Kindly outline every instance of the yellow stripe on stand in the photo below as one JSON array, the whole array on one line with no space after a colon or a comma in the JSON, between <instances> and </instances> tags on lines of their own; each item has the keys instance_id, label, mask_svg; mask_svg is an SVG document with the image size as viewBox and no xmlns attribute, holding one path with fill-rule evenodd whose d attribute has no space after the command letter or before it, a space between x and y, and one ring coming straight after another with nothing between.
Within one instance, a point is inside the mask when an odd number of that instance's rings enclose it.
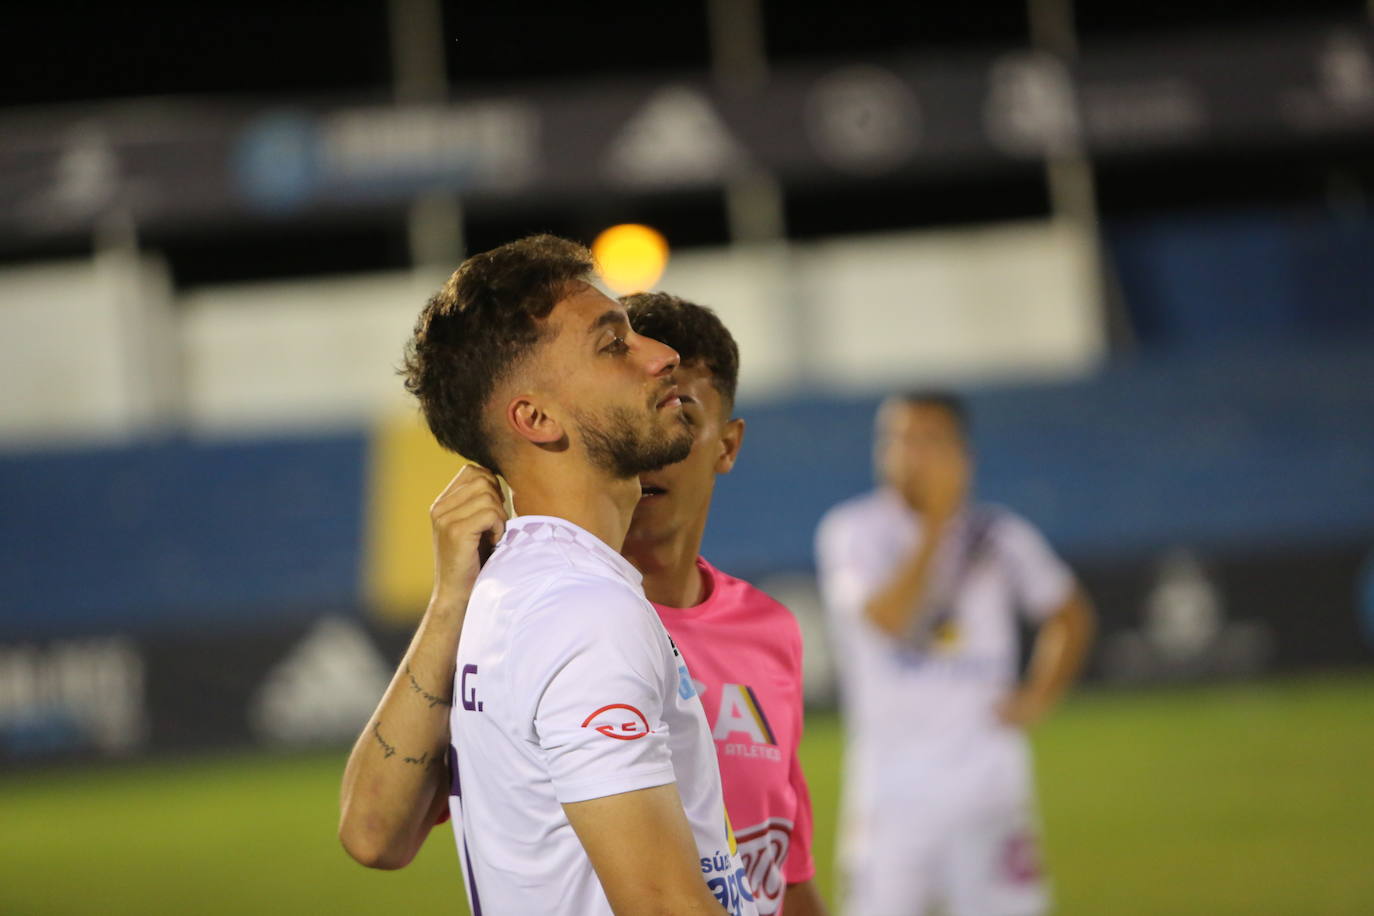
<instances>
[{"instance_id":1,"label":"yellow stripe on stand","mask_svg":"<svg viewBox=\"0 0 1374 916\"><path fill-rule=\"evenodd\" d=\"M432 589L433 557L429 507L468 460L441 448L430 434L418 412L386 419L373 430L369 457L366 536L363 593L379 619L391 625L415 624L423 613ZM509 493L503 484L509 509Z\"/></svg>"}]
</instances>

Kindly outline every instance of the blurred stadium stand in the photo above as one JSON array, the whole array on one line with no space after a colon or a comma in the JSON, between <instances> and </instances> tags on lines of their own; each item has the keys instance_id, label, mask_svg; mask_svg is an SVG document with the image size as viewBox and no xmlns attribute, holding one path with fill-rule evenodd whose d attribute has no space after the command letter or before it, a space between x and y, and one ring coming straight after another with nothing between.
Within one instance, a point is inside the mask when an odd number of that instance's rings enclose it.
<instances>
[{"instance_id":1,"label":"blurred stadium stand","mask_svg":"<svg viewBox=\"0 0 1374 916\"><path fill-rule=\"evenodd\" d=\"M722 482L705 549L716 563L786 596L812 632L812 699L831 691L810 577L813 526L827 506L870 485L869 426L878 396L896 386L950 382L971 392L982 494L1022 510L1081 568L1103 611L1105 632L1093 674L1107 680L1160 681L1374 661L1374 642L1360 635L1360 570L1374 542L1374 90L1374 35L1359 3L1167 4L1148 18L1119 4L1080 3L1073 48L1022 4L989 4L985 15L875 13L861 29L762 6L763 57L721 52L716 22L705 4L666 14L679 39L643 44L644 18L579 26L572 16L528 28L512 56L509 20L459 17L453 7L400 1L329 10L342 56L322 48L311 12L93 13L72 41L96 64L75 74L15 45L11 60L32 60L30 91L9 89L0 125L0 609L0 761L247 742L351 738L429 591L428 502L452 470L415 422L393 371L417 309L463 252L546 228L585 240L613 221L651 222L676 246L662 287L716 307L741 340L748 441L738 470ZM438 55L440 74L392 64L435 52L413 17L440 10L460 49ZM146 68L118 69L98 30L140 35ZM557 63L574 33L607 52L597 65ZM315 728L281 726L282 695L300 696ZM31 8L19 17L39 31L53 21ZM214 25L215 47L186 38ZM237 65L252 46L263 66Z\"/></svg>"}]
</instances>

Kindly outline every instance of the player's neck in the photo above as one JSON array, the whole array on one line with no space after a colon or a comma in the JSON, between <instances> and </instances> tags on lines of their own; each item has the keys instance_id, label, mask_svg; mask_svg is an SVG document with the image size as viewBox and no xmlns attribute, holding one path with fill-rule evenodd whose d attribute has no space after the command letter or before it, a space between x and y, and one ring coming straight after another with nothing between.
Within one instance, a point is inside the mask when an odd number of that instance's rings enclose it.
<instances>
[{"instance_id":1,"label":"player's neck","mask_svg":"<svg viewBox=\"0 0 1374 916\"><path fill-rule=\"evenodd\" d=\"M565 519L596 536L617 552L621 551L633 513L642 492L637 478L611 479L588 468L584 473L533 473L531 469L512 469L509 481L514 492L514 504L517 515L541 515Z\"/></svg>"},{"instance_id":2,"label":"player's neck","mask_svg":"<svg viewBox=\"0 0 1374 916\"><path fill-rule=\"evenodd\" d=\"M689 608L700 604L707 596L706 583L697 565L706 519L705 512L702 517L667 536L653 540L637 538L627 539L623 553L642 575L645 593L651 602L668 607Z\"/></svg>"}]
</instances>

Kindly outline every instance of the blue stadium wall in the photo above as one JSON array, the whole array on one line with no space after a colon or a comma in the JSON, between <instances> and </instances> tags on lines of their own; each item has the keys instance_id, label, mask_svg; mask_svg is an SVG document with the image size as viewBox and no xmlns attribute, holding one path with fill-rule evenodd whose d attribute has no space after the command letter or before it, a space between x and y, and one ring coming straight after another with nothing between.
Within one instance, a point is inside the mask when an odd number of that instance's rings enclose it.
<instances>
[{"instance_id":1,"label":"blue stadium wall","mask_svg":"<svg viewBox=\"0 0 1374 916\"><path fill-rule=\"evenodd\" d=\"M1292 352L1176 359L1115 368L1086 382L971 391L980 497L1012 506L1038 524L1061 550L1078 560L1112 559L1179 544L1226 551L1303 544L1374 543L1374 361L1365 345L1337 345ZM361 608L367 601L364 570L372 429L324 437L216 443L174 441L76 451L0 455L0 634L9 639L76 633L220 625L311 613L322 607ZM750 411L745 449L735 472L720 481L705 549L719 564L747 575L810 569L813 528L828 507L871 486L870 433L876 398L845 400L816 397Z\"/></svg>"}]
</instances>

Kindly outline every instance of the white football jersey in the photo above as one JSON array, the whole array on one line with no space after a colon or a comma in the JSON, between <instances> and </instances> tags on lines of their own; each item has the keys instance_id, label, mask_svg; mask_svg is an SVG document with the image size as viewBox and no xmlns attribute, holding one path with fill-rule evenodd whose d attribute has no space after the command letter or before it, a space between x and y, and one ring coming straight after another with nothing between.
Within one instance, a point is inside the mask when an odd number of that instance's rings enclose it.
<instances>
[{"instance_id":1,"label":"white football jersey","mask_svg":"<svg viewBox=\"0 0 1374 916\"><path fill-rule=\"evenodd\" d=\"M604 542L565 519L527 515L513 520L479 576L470 601L458 652L451 729L455 761L450 809L474 915L610 914L610 907L592 866L560 805L676 782L698 848L702 877L729 913L750 916L756 912L725 811L713 741L689 671L643 593L640 573Z\"/></svg>"},{"instance_id":2,"label":"white football jersey","mask_svg":"<svg viewBox=\"0 0 1374 916\"><path fill-rule=\"evenodd\" d=\"M1018 613L1037 623L1063 605L1075 584L1071 572L1032 526L1005 508L971 505L950 523L935 557L927 609L910 633L895 639L869 623L862 613L866 603L916 550L922 533L920 519L894 491L881 489L837 505L823 519L817 533L818 574L836 648L849 743L846 752L846 803L862 808L866 799L920 799L937 804L996 802L1029 796L1030 780L1028 746L1022 731L1000 723L995 708L1017 681Z\"/></svg>"}]
</instances>

